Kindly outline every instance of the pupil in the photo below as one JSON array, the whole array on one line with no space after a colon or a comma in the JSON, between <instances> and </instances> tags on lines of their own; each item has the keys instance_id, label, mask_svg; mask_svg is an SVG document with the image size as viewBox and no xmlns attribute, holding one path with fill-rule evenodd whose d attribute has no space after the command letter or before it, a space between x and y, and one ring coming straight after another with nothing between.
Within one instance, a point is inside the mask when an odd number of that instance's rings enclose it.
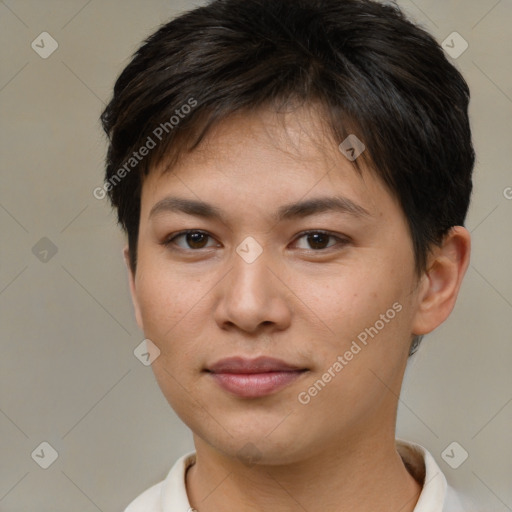
<instances>
[{"instance_id":1,"label":"pupil","mask_svg":"<svg viewBox=\"0 0 512 512\"><path fill-rule=\"evenodd\" d=\"M322 246L326 245L322 242L322 238L323 236L324 240L325 243L328 239L328 235L321 233L317 233L308 235L311 247L316 249L321 248L325 248ZM320 239L320 242L317 241ZM310 241L313 240L312 242Z\"/></svg>"},{"instance_id":2,"label":"pupil","mask_svg":"<svg viewBox=\"0 0 512 512\"><path fill-rule=\"evenodd\" d=\"M201 238L205 238L205 234L196 232L194 233L189 233L187 236L187 241L191 247L197 248L201 248L202 247L201 242Z\"/></svg>"}]
</instances>

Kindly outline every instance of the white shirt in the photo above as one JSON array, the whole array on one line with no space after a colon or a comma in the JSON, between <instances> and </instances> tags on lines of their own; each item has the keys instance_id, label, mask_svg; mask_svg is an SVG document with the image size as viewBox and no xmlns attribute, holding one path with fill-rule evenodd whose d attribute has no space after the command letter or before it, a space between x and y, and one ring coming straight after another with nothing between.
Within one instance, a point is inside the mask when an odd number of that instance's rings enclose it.
<instances>
[{"instance_id":1,"label":"white shirt","mask_svg":"<svg viewBox=\"0 0 512 512\"><path fill-rule=\"evenodd\" d=\"M409 472L419 481L423 481L423 488L413 512L477 512L473 503L450 487L447 483L446 479L433 457L425 448L417 444L397 439L396 443L397 449ZM189 502L186 489L185 478L187 469L195 463L196 452L192 451L181 456L175 463L164 480L154 485L142 493L123 512L190 512L194 511Z\"/></svg>"}]
</instances>

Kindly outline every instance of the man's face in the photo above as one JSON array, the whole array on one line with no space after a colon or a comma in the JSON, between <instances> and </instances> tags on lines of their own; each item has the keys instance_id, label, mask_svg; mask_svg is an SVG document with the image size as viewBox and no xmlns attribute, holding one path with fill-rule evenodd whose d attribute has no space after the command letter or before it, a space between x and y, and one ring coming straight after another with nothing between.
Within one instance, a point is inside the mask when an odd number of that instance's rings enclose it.
<instances>
[{"instance_id":1,"label":"man's face","mask_svg":"<svg viewBox=\"0 0 512 512\"><path fill-rule=\"evenodd\" d=\"M197 151L184 156L171 172L152 171L143 185L138 250L138 265L132 286L138 322L145 334L161 351L152 365L158 383L171 406L196 435L221 452L235 456L248 443L252 443L262 461L272 464L296 461L347 440L393 434L397 399L407 359L418 298L412 243L403 212L383 184L369 171L359 176L350 163L326 135L318 118L304 110L283 117L267 112L230 118L213 131ZM236 356L250 360L262 356L277 358L302 371L274 373L277 388L268 385L268 375L236 376L208 371L218 360ZM342 198L345 208L276 217L282 206L319 198ZM173 211L165 200L172 197L208 203L220 211L223 220ZM187 229L201 232L183 235L164 245L172 236Z\"/></svg>"}]
</instances>

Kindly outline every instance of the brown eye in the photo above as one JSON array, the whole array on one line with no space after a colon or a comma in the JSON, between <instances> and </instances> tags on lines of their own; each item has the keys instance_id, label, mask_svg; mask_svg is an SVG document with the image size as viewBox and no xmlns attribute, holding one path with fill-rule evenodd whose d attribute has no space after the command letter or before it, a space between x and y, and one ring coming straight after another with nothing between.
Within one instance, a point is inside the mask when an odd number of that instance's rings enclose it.
<instances>
[{"instance_id":1,"label":"brown eye","mask_svg":"<svg viewBox=\"0 0 512 512\"><path fill-rule=\"evenodd\" d=\"M304 249L312 249L316 251L320 251L332 247L336 245L343 245L349 242L346 238L335 236L327 232L321 231L310 231L303 234L296 240L305 239L308 247L298 247ZM334 243L329 244L330 239L334 240Z\"/></svg>"},{"instance_id":2,"label":"brown eye","mask_svg":"<svg viewBox=\"0 0 512 512\"><path fill-rule=\"evenodd\" d=\"M313 249L322 249L326 248L330 238L332 238L324 233L312 233L307 235L306 235L308 242Z\"/></svg>"},{"instance_id":3,"label":"brown eye","mask_svg":"<svg viewBox=\"0 0 512 512\"><path fill-rule=\"evenodd\" d=\"M197 232L191 232L193 233L188 233L184 235L187 243L192 248L196 249L203 248L208 237L208 236L203 233Z\"/></svg>"},{"instance_id":4,"label":"brown eye","mask_svg":"<svg viewBox=\"0 0 512 512\"><path fill-rule=\"evenodd\" d=\"M164 243L165 246L169 246L172 244L176 245L182 249L188 249L197 250L202 249L208 247L206 244L208 240L211 236L204 232L196 230L188 230L179 233L166 240ZM184 239L186 246L180 245L175 241L180 239Z\"/></svg>"}]
</instances>

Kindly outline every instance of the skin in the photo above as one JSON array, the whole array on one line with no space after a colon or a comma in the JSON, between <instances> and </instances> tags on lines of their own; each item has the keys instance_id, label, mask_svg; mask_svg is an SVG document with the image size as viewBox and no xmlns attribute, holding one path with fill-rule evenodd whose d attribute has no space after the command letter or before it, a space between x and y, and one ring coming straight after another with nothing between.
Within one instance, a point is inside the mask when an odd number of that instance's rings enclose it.
<instances>
[{"instance_id":1,"label":"skin","mask_svg":"<svg viewBox=\"0 0 512 512\"><path fill-rule=\"evenodd\" d=\"M395 422L398 400L412 335L429 333L450 315L469 261L470 234L457 225L429 257L428 270L421 276L415 275L412 242L404 214L386 186L365 167L359 176L326 132L319 113L310 108L279 115L268 111L233 116L219 124L195 151L182 157L170 173L154 168L143 184L136 274L128 271L137 324L161 352L152 365L158 383L169 404L192 431L198 460L187 472L186 485L191 505L200 512L227 510L262 511L413 511L422 488L407 471L395 448ZM309 370L285 388L263 398L240 398L221 389L203 369L222 358L235 355L275 357ZM361 333L397 302L403 307L307 405L296 398L322 376ZM315 197L342 195L367 210L368 216L333 211L277 222L270 215L284 204ZM165 210L150 216L151 209L168 195L205 201L223 210L223 222ZM235 250L248 235L256 239L264 252L250 265ZM184 229L198 229L210 235L195 241L182 236L166 247L163 242ZM328 231L335 237L316 240L300 235L305 230ZM251 463L242 455L249 445L258 458Z\"/></svg>"}]
</instances>

